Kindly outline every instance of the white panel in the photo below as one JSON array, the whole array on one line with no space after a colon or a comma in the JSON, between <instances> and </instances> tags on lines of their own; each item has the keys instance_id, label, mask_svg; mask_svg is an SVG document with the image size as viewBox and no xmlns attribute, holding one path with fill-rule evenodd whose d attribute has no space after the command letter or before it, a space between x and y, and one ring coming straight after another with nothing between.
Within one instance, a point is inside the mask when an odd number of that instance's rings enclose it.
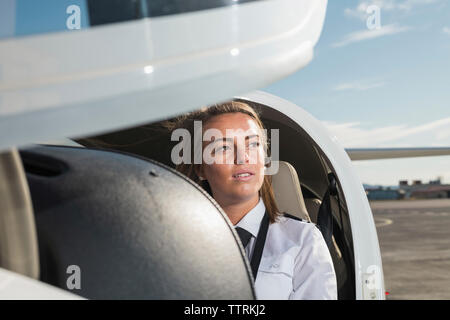
<instances>
[{"instance_id":1,"label":"white panel","mask_svg":"<svg viewBox=\"0 0 450 320\"><path fill-rule=\"evenodd\" d=\"M76 295L33 279L14 273L4 269L0 268L0 300L57 300L73 300L84 299L81 297Z\"/></svg>"}]
</instances>

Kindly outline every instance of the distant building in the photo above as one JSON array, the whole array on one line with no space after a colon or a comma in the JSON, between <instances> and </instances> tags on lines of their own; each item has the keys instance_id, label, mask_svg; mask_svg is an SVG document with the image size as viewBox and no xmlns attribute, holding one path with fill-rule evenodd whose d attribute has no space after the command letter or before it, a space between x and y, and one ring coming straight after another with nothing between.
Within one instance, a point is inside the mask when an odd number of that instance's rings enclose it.
<instances>
[{"instance_id":1,"label":"distant building","mask_svg":"<svg viewBox=\"0 0 450 320\"><path fill-rule=\"evenodd\" d=\"M413 180L411 185L409 185L407 180L399 180L399 188L400 192L404 194L404 198L409 199L409 198L420 199L445 198L450 198L450 184L441 184L441 180L439 177L438 179L429 181L429 183L424 183L420 180Z\"/></svg>"},{"instance_id":2,"label":"distant building","mask_svg":"<svg viewBox=\"0 0 450 320\"><path fill-rule=\"evenodd\" d=\"M435 186L431 185L425 188L424 188L413 190L410 195L411 198L422 199L443 198L450 198L450 185L441 185Z\"/></svg>"},{"instance_id":3,"label":"distant building","mask_svg":"<svg viewBox=\"0 0 450 320\"><path fill-rule=\"evenodd\" d=\"M413 180L410 185L407 180L400 180L398 186L388 187L368 185L363 185L369 200L385 200L408 199L425 199L446 198L450 198L450 184L442 184L440 178L435 180L432 180L427 183L422 182L422 180Z\"/></svg>"},{"instance_id":4,"label":"distant building","mask_svg":"<svg viewBox=\"0 0 450 320\"><path fill-rule=\"evenodd\" d=\"M408 181L406 180L400 180L399 183L400 188L402 186L408 185Z\"/></svg>"},{"instance_id":5,"label":"distant building","mask_svg":"<svg viewBox=\"0 0 450 320\"><path fill-rule=\"evenodd\" d=\"M434 185L441 185L441 179L439 178L435 180L430 180L429 184Z\"/></svg>"},{"instance_id":6,"label":"distant building","mask_svg":"<svg viewBox=\"0 0 450 320\"><path fill-rule=\"evenodd\" d=\"M398 190L392 189L388 187L386 188L381 187L383 188L366 190L366 193L369 200L396 200L400 198L400 194L399 194Z\"/></svg>"},{"instance_id":7,"label":"distant building","mask_svg":"<svg viewBox=\"0 0 450 320\"><path fill-rule=\"evenodd\" d=\"M398 187L394 186L390 187L381 186L379 185L375 186L369 185L364 185L365 190L367 196L369 200L395 200L401 198Z\"/></svg>"}]
</instances>

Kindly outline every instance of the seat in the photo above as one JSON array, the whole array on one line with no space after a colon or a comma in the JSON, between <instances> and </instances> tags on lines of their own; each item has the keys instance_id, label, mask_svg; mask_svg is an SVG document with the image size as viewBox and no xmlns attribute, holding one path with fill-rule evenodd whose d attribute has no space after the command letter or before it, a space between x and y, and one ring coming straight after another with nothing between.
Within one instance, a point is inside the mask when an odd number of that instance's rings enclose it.
<instances>
[{"instance_id":1,"label":"seat","mask_svg":"<svg viewBox=\"0 0 450 320\"><path fill-rule=\"evenodd\" d=\"M307 221L312 221L308 213L310 211L314 219L313 222L317 223L317 215L321 203L320 199L304 199L302 193L298 176L294 167L286 161L279 161L279 168L278 173L272 176L272 184L276 202L280 211L290 214ZM341 251L338 246L333 235L331 244L328 248L333 262L337 278L338 286L338 297L346 297L350 294L345 292L348 279L346 263L343 258ZM305 200L308 206L307 208Z\"/></svg>"},{"instance_id":2,"label":"seat","mask_svg":"<svg viewBox=\"0 0 450 320\"><path fill-rule=\"evenodd\" d=\"M317 223L318 214L321 204L321 200L317 198L306 198L304 199L306 207L312 222Z\"/></svg>"},{"instance_id":3,"label":"seat","mask_svg":"<svg viewBox=\"0 0 450 320\"><path fill-rule=\"evenodd\" d=\"M279 161L279 169L277 173L272 176L272 184L276 203L277 203L280 212L284 212L310 222L311 220L306 207L297 173L294 167L286 161Z\"/></svg>"},{"instance_id":4,"label":"seat","mask_svg":"<svg viewBox=\"0 0 450 320\"><path fill-rule=\"evenodd\" d=\"M23 167L18 151L14 148L9 151L0 152L0 267L26 276L35 279L39 277L39 261L37 237L32 205L27 183Z\"/></svg>"}]
</instances>

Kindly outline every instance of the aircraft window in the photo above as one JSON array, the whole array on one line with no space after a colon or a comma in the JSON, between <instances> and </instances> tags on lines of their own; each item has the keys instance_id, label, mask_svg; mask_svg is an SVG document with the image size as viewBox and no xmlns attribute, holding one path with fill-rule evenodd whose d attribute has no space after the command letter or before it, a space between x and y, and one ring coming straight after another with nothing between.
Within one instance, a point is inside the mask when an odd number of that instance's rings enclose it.
<instances>
[{"instance_id":1,"label":"aircraft window","mask_svg":"<svg viewBox=\"0 0 450 320\"><path fill-rule=\"evenodd\" d=\"M64 1L56 2L52 0L28 1L11 0L7 1L0 1L0 20L4 21L3 29L0 30L0 39L4 38L55 32L70 31L60 16L67 11L67 20L71 21L71 16L75 14L80 17L80 27L84 29L93 26L157 17L198 11L228 6L233 6L256 1L268 1L266 0L209 0L205 1L193 0L88 0L84 1L76 0L72 3ZM46 11L45 15L40 14L30 15L29 12L39 12Z\"/></svg>"},{"instance_id":2,"label":"aircraft window","mask_svg":"<svg viewBox=\"0 0 450 320\"><path fill-rule=\"evenodd\" d=\"M119 0L88 0L88 7L91 26L139 19L149 17L154 17L177 14L221 7L241 4L244 3L264 0L210 0L206 1L190 0L143 0L139 1Z\"/></svg>"}]
</instances>

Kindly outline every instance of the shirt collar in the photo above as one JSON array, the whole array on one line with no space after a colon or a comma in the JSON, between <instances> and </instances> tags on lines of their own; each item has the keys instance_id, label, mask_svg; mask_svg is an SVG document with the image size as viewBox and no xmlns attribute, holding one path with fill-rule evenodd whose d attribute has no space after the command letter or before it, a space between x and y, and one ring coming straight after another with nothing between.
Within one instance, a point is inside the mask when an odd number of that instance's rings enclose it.
<instances>
[{"instance_id":1,"label":"shirt collar","mask_svg":"<svg viewBox=\"0 0 450 320\"><path fill-rule=\"evenodd\" d=\"M265 213L266 209L263 201L260 197L258 204L245 215L235 226L236 227L240 227L246 230L251 233L253 237L256 237L259 231L260 225Z\"/></svg>"}]
</instances>

